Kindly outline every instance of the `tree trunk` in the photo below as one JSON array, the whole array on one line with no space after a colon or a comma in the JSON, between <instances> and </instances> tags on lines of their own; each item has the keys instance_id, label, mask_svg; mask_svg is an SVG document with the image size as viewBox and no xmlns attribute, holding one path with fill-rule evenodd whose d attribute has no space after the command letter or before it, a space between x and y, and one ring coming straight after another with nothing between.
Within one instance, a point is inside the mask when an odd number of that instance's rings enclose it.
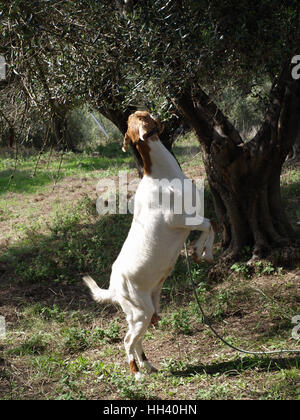
<instances>
[{"instance_id":1,"label":"tree trunk","mask_svg":"<svg viewBox=\"0 0 300 420\"><path fill-rule=\"evenodd\" d=\"M67 130L66 123L66 115L56 114L52 117L53 128L52 129L53 133L52 140L52 145L53 145L62 149L63 149L67 148L66 139L66 128Z\"/></svg>"},{"instance_id":2,"label":"tree trunk","mask_svg":"<svg viewBox=\"0 0 300 420\"><path fill-rule=\"evenodd\" d=\"M282 166L300 128L300 81L292 80L290 65L285 65L281 74L273 85L270 97L270 103L261 128L257 134L250 142L244 143L237 131L217 107L200 88L195 91L191 90L179 98L174 99L174 103L179 111L194 130L202 147L205 167L214 202L217 217L221 228L222 238L223 256L231 260L236 259L246 246L251 247L253 256L264 257L271 248L289 244L294 239L294 232L285 214L280 195L280 177Z\"/></svg>"},{"instance_id":3,"label":"tree trunk","mask_svg":"<svg viewBox=\"0 0 300 420\"><path fill-rule=\"evenodd\" d=\"M9 148L13 148L15 141L15 131L13 126L10 126L9 129Z\"/></svg>"},{"instance_id":4,"label":"tree trunk","mask_svg":"<svg viewBox=\"0 0 300 420\"><path fill-rule=\"evenodd\" d=\"M297 159L300 155L300 131L299 129L294 145L293 143L292 149L287 158L290 160L295 159Z\"/></svg>"}]
</instances>

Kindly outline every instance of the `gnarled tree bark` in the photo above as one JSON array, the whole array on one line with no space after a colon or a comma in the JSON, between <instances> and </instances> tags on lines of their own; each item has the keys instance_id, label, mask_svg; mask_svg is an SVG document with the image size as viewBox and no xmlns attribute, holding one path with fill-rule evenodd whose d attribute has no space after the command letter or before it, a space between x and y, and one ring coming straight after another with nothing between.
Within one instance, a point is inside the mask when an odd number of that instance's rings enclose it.
<instances>
[{"instance_id":1,"label":"gnarled tree bark","mask_svg":"<svg viewBox=\"0 0 300 420\"><path fill-rule=\"evenodd\" d=\"M281 73L273 85L270 95L270 101L262 126L256 135L251 141L244 143L237 131L201 88L187 91L184 95L174 99L174 104L184 118L194 130L203 149L203 158L209 183L213 197L216 212L222 233L223 256L230 259L235 259L241 252L245 246L252 246L253 256L263 257L271 247L283 246L291 243L294 237L294 232L286 216L281 199L280 188L280 177L282 166L294 142L300 127L300 80L292 80L290 63L286 63Z\"/></svg>"}]
</instances>

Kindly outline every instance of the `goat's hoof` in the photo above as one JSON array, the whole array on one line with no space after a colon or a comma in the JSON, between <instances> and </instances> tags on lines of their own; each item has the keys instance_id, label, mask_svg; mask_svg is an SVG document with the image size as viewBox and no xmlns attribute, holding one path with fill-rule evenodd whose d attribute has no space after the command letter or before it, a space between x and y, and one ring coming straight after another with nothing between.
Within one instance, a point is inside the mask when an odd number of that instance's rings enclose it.
<instances>
[{"instance_id":1,"label":"goat's hoof","mask_svg":"<svg viewBox=\"0 0 300 420\"><path fill-rule=\"evenodd\" d=\"M158 373L159 371L155 366L151 365L151 367L148 372L151 373Z\"/></svg>"},{"instance_id":2,"label":"goat's hoof","mask_svg":"<svg viewBox=\"0 0 300 420\"><path fill-rule=\"evenodd\" d=\"M157 373L158 371L158 369L149 362L147 361L144 366L144 368L146 368L147 373L151 374L152 373Z\"/></svg>"},{"instance_id":3,"label":"goat's hoof","mask_svg":"<svg viewBox=\"0 0 300 420\"><path fill-rule=\"evenodd\" d=\"M202 260L201 262L201 257L200 259L196 252L195 251L192 255L192 258L196 263L201 264Z\"/></svg>"},{"instance_id":4,"label":"goat's hoof","mask_svg":"<svg viewBox=\"0 0 300 420\"><path fill-rule=\"evenodd\" d=\"M135 373L134 376L135 380L139 381L143 379L144 377L144 375L140 372L139 371Z\"/></svg>"},{"instance_id":5,"label":"goat's hoof","mask_svg":"<svg viewBox=\"0 0 300 420\"><path fill-rule=\"evenodd\" d=\"M210 264L213 264L214 260L212 256L208 256L204 255L203 256L202 258L205 259L203 260Z\"/></svg>"},{"instance_id":6,"label":"goat's hoof","mask_svg":"<svg viewBox=\"0 0 300 420\"><path fill-rule=\"evenodd\" d=\"M156 313L155 312L152 316L151 321L150 323L152 323L150 324L156 326L161 319L161 317Z\"/></svg>"}]
</instances>

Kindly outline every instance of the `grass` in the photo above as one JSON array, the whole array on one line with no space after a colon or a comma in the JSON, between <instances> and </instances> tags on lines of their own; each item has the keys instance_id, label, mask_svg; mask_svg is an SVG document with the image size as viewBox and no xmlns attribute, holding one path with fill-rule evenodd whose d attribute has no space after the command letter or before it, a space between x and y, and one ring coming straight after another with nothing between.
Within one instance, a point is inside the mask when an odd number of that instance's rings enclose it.
<instances>
[{"instance_id":1,"label":"grass","mask_svg":"<svg viewBox=\"0 0 300 420\"><path fill-rule=\"evenodd\" d=\"M95 211L95 178L115 174L113 169L105 167L93 169L94 157L83 155L73 157L70 153L68 162L52 193L52 182L31 184L27 178L17 180L18 187L11 185L0 196L0 222L3 229L0 244L0 313L6 320L6 337L0 337L0 399L5 400L28 399L60 399L141 400L264 399L300 399L299 357L294 355L267 357L253 357L236 353L219 341L202 323L188 278L183 253L179 258L174 271L164 284L161 305L161 320L156 328L150 328L146 334L144 343L146 355L160 369L159 373L147 376L139 383L129 376L123 342L126 331L126 322L120 309L112 305L98 305L93 302L81 281L82 274L89 272L103 288L108 286L111 267L126 237L132 219L131 215L106 215L100 218ZM300 340L292 339L292 317L299 314L299 263L288 270L260 260L251 271L243 261L232 265L230 275L218 284L208 282L209 265L192 263L192 274L197 286L198 295L208 317L218 331L236 345L251 349L300 348ZM299 179L296 168L287 166L282 174L283 194L292 223L297 226L298 199L295 193ZM192 177L203 173L203 167L196 167L189 157L196 152L194 142L187 137L176 143L176 150L187 173ZM20 160L20 172L34 170L35 156ZM205 194L208 216L214 217L209 190ZM129 162L125 156L121 168L130 171ZM117 164L112 149L102 153L111 153L110 159ZM91 183L82 179L91 176ZM46 162L38 172L45 170Z\"/></svg>"},{"instance_id":2,"label":"grass","mask_svg":"<svg viewBox=\"0 0 300 420\"><path fill-rule=\"evenodd\" d=\"M62 180L65 178L74 176L79 177L105 177L117 174L119 170L126 169L132 165L131 159L129 154L125 154L121 151L120 142L112 142L105 145L98 146L98 150L93 157L85 153L78 154L61 152L60 154L47 152L40 156L35 153L30 154L24 157L16 157L7 152L0 153L0 195L8 193L17 193L32 194L44 191L46 187Z\"/></svg>"}]
</instances>

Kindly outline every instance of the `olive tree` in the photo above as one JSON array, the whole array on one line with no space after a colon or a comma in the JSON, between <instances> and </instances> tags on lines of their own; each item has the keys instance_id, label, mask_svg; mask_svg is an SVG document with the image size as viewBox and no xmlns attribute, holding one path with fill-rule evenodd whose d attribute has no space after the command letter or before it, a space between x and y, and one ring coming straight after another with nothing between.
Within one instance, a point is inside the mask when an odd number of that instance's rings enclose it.
<instances>
[{"instance_id":1,"label":"olive tree","mask_svg":"<svg viewBox=\"0 0 300 420\"><path fill-rule=\"evenodd\" d=\"M293 239L294 232L286 216L280 193L280 177L282 166L297 136L300 122L300 80L292 76L292 58L297 52L299 45L299 3L295 1L286 2L265 0L251 2L226 0L176 1L158 0L137 2L127 20L131 22L130 29L124 29L124 38L128 45L128 56L140 85L154 95L164 95L194 130L201 146L207 175L222 233L223 255L234 259L245 246L250 246L254 256L262 256L272 247L289 245ZM249 92L254 85L259 85L268 76L272 83L261 126L256 135L249 141L244 141L241 135L218 106L217 102L228 83L234 84L242 91Z\"/></svg>"},{"instance_id":2,"label":"olive tree","mask_svg":"<svg viewBox=\"0 0 300 420\"><path fill-rule=\"evenodd\" d=\"M277 0L255 0L250 3L245 0L190 0L78 1L36 1L29 3L24 0L16 0L3 14L1 50L10 55L10 71L21 81L25 95L58 116L75 104L89 101L125 133L128 114L138 106L143 105L165 117L167 129L162 140L171 149L169 127L176 127L181 116L195 132L201 146L206 171L222 235L223 256L234 259L245 246L250 246L254 255L264 255L271 247L289 245L293 239L293 230L285 214L280 192L280 177L282 166L299 132L300 92L300 81L292 76L292 59L297 53L299 42L299 2L295 0L284 2ZM271 87L267 100L263 121L257 134L247 142L226 116L220 105L223 91L230 84L246 94L255 86L259 86L268 77ZM137 164L141 164L137 151L132 147Z\"/></svg>"}]
</instances>

